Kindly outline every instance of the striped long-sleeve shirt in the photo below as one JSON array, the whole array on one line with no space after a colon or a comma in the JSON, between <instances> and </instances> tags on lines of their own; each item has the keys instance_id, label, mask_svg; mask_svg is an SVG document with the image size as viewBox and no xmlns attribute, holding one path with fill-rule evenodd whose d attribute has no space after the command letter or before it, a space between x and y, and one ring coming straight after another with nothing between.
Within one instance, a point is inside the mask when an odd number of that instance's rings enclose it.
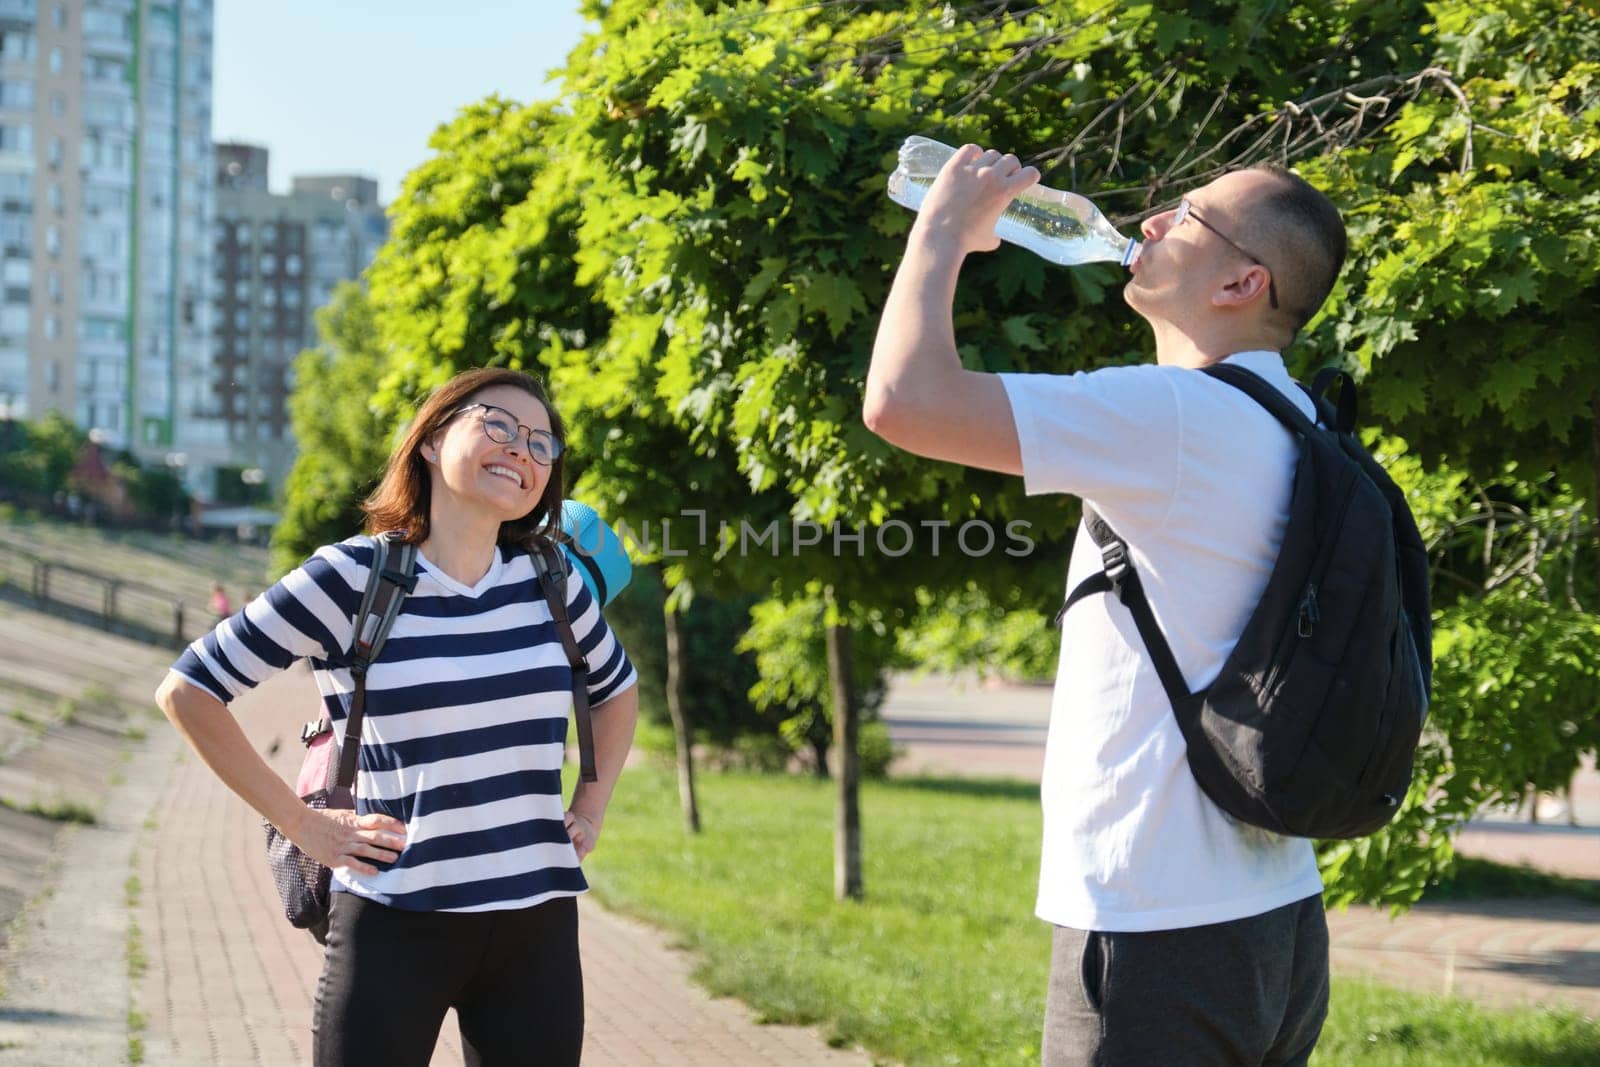
<instances>
[{"instance_id":1,"label":"striped long-sleeve shirt","mask_svg":"<svg viewBox=\"0 0 1600 1067\"><path fill-rule=\"evenodd\" d=\"M482 911L525 907L588 889L563 822L561 771L573 677L527 552L502 546L485 576L469 588L418 555L416 588L406 599L378 660L368 670L365 720L356 791L358 813L381 812L406 823L406 843L397 860L370 877L336 869L333 887L394 907L422 911ZM347 650L374 553L370 539L356 538L321 549L262 595L187 648L173 669L225 703L303 657L308 659L338 738L354 686L349 670L335 665ZM588 694L596 707L636 682L636 673L582 582L570 576L565 586L574 633L590 667Z\"/></svg>"}]
</instances>

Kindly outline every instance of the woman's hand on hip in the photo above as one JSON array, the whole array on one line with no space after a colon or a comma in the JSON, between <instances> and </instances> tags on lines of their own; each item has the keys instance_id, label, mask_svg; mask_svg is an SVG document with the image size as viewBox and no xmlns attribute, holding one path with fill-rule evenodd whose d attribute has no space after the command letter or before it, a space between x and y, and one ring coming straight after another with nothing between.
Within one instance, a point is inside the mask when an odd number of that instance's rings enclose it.
<instances>
[{"instance_id":1,"label":"woman's hand on hip","mask_svg":"<svg viewBox=\"0 0 1600 1067\"><path fill-rule=\"evenodd\" d=\"M598 840L603 822L603 814L569 809L565 814L564 819L566 830L573 844L580 862L593 850Z\"/></svg>"},{"instance_id":2,"label":"woman's hand on hip","mask_svg":"<svg viewBox=\"0 0 1600 1067\"><path fill-rule=\"evenodd\" d=\"M307 816L291 838L306 854L325 866L332 868L347 868L358 874L375 875L379 872L368 861L393 862L405 844L405 825L393 817L378 813L358 814L351 810L308 809Z\"/></svg>"}]
</instances>

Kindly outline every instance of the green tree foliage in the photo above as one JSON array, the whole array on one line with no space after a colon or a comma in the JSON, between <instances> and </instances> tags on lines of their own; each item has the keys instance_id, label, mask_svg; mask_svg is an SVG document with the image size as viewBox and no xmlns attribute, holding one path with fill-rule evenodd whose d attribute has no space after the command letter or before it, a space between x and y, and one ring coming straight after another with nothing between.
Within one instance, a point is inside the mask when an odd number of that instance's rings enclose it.
<instances>
[{"instance_id":1,"label":"green tree foliage","mask_svg":"<svg viewBox=\"0 0 1600 1067\"><path fill-rule=\"evenodd\" d=\"M356 282L340 284L329 305L316 314L321 346L304 351L295 362L295 388L288 405L299 452L285 485L283 515L273 535L274 566L282 573L294 567L321 545L340 541L360 531L365 519L359 506L380 479L394 435L395 423L375 409L371 398L385 366L368 293Z\"/></svg>"},{"instance_id":2,"label":"green tree foliage","mask_svg":"<svg viewBox=\"0 0 1600 1067\"><path fill-rule=\"evenodd\" d=\"M0 422L0 484L8 497L13 495L37 503L84 489L71 473L89 446L89 434L60 412L52 412L37 421L7 420ZM147 466L129 451L106 452L101 455L114 479L124 487L135 517L145 521L166 522L186 516L191 500L178 475L164 466Z\"/></svg>"},{"instance_id":3,"label":"green tree foliage","mask_svg":"<svg viewBox=\"0 0 1600 1067\"><path fill-rule=\"evenodd\" d=\"M778 735L778 718L757 712L748 693L759 679L753 657L734 651L747 627L753 598L726 601L697 597L693 609L682 613L685 688L692 706L697 739L725 748L745 734ZM635 566L628 589L605 612L640 676L641 714L660 724L668 723L664 689L666 670L663 610L668 593L655 565Z\"/></svg>"},{"instance_id":4,"label":"green tree foliage","mask_svg":"<svg viewBox=\"0 0 1600 1067\"><path fill-rule=\"evenodd\" d=\"M1558 469L1571 481L1589 486L1591 509L1597 503L1595 434L1600 414L1600 241L1593 222L1600 205L1594 158L1600 149L1600 16L1590 4L1520 0L1431 3L1430 79L1452 78L1450 89L1411 101L1375 138L1357 150L1323 158L1313 169L1345 207L1355 241L1342 295L1330 317L1325 355L1342 355L1371 373L1372 408L1431 460L1443 459L1481 476L1493 476L1509 456L1534 469Z\"/></svg>"},{"instance_id":5,"label":"green tree foliage","mask_svg":"<svg viewBox=\"0 0 1600 1067\"><path fill-rule=\"evenodd\" d=\"M148 519L166 521L184 519L189 514L190 497L181 479L174 471L164 467L152 467L141 464L131 452L119 452L111 464L111 472L125 487L137 514Z\"/></svg>"},{"instance_id":6,"label":"green tree foliage","mask_svg":"<svg viewBox=\"0 0 1600 1067\"><path fill-rule=\"evenodd\" d=\"M375 409L392 425L426 389L468 365L544 367L571 422L578 493L632 527L697 508L718 521L841 523L866 530L870 548L752 554L721 547L663 560L667 584L688 594L774 593L747 645L767 662L761 698L799 712L807 699L792 680L819 662L790 649L816 613L807 589L832 587L862 646L912 624L991 657L1000 648L962 616L1002 607L1042 618L1054 609L1077 504L1059 497L1025 498L1019 480L924 461L885 446L859 423L860 393L877 317L911 217L882 194L899 140L913 132L1004 147L1041 166L1046 184L1089 191L1124 225L1232 166L1285 160L1334 193L1351 226L1352 260L1328 307L1289 356L1300 370L1342 359L1365 374L1370 408L1429 460L1415 487L1419 508L1446 523L1464 521L1474 485L1498 485L1507 460L1594 486L1595 314L1596 15L1570 0L1408 0L1388 5L1236 0L1202 4L837 3L590 0L595 29L571 55L561 102L523 107L491 98L440 129L395 208L394 238L372 272L374 313L385 356ZM1477 799L1497 795L1489 748L1453 739L1494 736L1512 686L1472 695L1493 659L1497 677L1580 646L1585 608L1550 594L1554 577L1537 570L1490 591L1488 569L1441 603L1437 740L1400 822L1380 836L1323 850L1332 896L1408 902L1449 854L1448 831ZM1149 358L1147 331L1120 303L1114 268L1058 269L1010 247L967 265L955 308L962 360L975 369L1070 372ZM1030 523L1031 553L971 557L950 548L950 531L971 520ZM916 552L900 558L872 550L872 532L897 519L920 531ZM1572 752L1586 736L1579 706L1516 697L1546 728L1570 715ZM1585 700L1581 673L1563 669L1560 701ZM1461 570L1463 549L1439 542L1440 574ZM1010 653L1035 664L1050 653L1019 635ZM944 523L944 553L932 555L924 523ZM1547 490L1496 488L1513 505Z\"/></svg>"},{"instance_id":7,"label":"green tree foliage","mask_svg":"<svg viewBox=\"0 0 1600 1067\"><path fill-rule=\"evenodd\" d=\"M72 421L58 412L53 412L36 421L7 420L0 425L5 436L4 448L0 450L0 483L15 492L46 495L66 490L68 475L88 438Z\"/></svg>"},{"instance_id":8,"label":"green tree foliage","mask_svg":"<svg viewBox=\"0 0 1600 1067\"><path fill-rule=\"evenodd\" d=\"M750 612L751 625L739 643L739 650L754 654L760 676L750 692L757 706L779 719L779 730L791 749L802 754L809 749L811 767L819 774L827 774L827 752L832 742L830 678L825 643L828 607L821 583L813 582L792 599L769 598L755 605ZM887 772L890 757L886 729L880 724L870 731L886 694L886 667L895 662L893 633L880 612L864 610L861 617L850 621L854 636L853 684L859 700L863 731L860 745L863 773L875 777Z\"/></svg>"}]
</instances>

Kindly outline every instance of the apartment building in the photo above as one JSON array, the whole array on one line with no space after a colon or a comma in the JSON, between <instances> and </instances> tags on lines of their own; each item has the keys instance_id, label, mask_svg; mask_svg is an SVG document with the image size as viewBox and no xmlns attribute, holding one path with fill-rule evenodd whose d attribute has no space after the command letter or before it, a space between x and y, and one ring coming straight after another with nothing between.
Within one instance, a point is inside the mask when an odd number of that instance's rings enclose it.
<instances>
[{"instance_id":1,"label":"apartment building","mask_svg":"<svg viewBox=\"0 0 1600 1067\"><path fill-rule=\"evenodd\" d=\"M211 152L212 0L0 0L0 404L6 414L33 418L60 411L113 447L128 447L149 459L181 454L180 426L205 398L193 387L208 363L213 182Z\"/></svg>"},{"instance_id":2,"label":"apartment building","mask_svg":"<svg viewBox=\"0 0 1600 1067\"><path fill-rule=\"evenodd\" d=\"M214 146L217 182L213 254L212 358L206 384L206 429L189 437L188 463L212 468L228 478L237 467L261 471L268 484L280 485L295 456L286 403L293 384L293 362L300 352L317 343L314 316L340 281L360 277L387 236L387 220L378 202L376 181L357 175L295 176L289 194L271 193L267 183L268 149L257 146L227 143Z\"/></svg>"}]
</instances>

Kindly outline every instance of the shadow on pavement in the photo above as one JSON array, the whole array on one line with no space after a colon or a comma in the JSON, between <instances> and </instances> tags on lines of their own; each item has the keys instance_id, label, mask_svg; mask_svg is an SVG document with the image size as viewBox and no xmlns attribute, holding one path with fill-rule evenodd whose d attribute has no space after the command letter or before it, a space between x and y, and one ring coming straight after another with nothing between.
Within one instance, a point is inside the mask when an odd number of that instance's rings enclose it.
<instances>
[{"instance_id":1,"label":"shadow on pavement","mask_svg":"<svg viewBox=\"0 0 1600 1067\"><path fill-rule=\"evenodd\" d=\"M1593 924L1600 929L1600 905L1564 897L1533 896L1522 898L1474 898L1434 901L1425 900L1414 908L1420 914L1433 914L1474 916L1508 920L1529 920L1558 923Z\"/></svg>"},{"instance_id":2,"label":"shadow on pavement","mask_svg":"<svg viewBox=\"0 0 1600 1067\"><path fill-rule=\"evenodd\" d=\"M96 1017L77 1013L48 1010L21 1010L0 1008L0 1024L9 1023L23 1023L62 1026L78 1026L87 1023L98 1023L102 1021Z\"/></svg>"},{"instance_id":3,"label":"shadow on pavement","mask_svg":"<svg viewBox=\"0 0 1600 1067\"><path fill-rule=\"evenodd\" d=\"M1481 969L1524 977L1547 984L1578 988L1600 988L1600 951L1581 949L1557 949L1540 953L1541 959L1498 960L1489 958Z\"/></svg>"}]
</instances>

